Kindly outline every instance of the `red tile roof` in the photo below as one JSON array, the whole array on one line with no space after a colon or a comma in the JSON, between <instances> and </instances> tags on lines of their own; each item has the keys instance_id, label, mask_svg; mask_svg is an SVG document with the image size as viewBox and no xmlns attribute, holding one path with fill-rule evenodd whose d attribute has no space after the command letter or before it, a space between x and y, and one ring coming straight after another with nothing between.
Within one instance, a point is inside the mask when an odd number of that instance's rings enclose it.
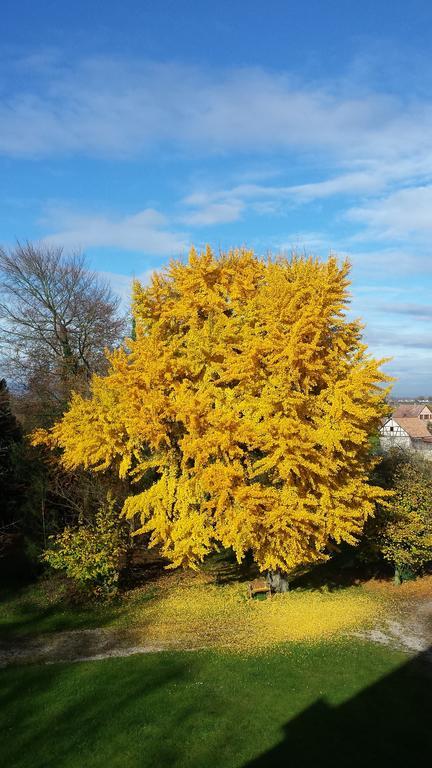
<instances>
[{"instance_id":1,"label":"red tile roof","mask_svg":"<svg viewBox=\"0 0 432 768\"><path fill-rule=\"evenodd\" d=\"M432 442L432 436L427 427L427 422L416 418L402 418L393 416L393 418L407 433L411 438L422 439L428 442Z\"/></svg>"},{"instance_id":2,"label":"red tile roof","mask_svg":"<svg viewBox=\"0 0 432 768\"><path fill-rule=\"evenodd\" d=\"M425 407L432 413L428 405L424 403L415 403L413 404L399 404L393 412L393 416L396 418L411 418L418 417Z\"/></svg>"}]
</instances>

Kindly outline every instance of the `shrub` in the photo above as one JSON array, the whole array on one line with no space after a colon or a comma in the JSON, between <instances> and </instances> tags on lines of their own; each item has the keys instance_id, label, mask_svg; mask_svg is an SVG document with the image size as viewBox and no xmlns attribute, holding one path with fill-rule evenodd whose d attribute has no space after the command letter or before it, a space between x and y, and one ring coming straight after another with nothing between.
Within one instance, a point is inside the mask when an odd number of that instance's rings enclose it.
<instances>
[{"instance_id":1,"label":"shrub","mask_svg":"<svg viewBox=\"0 0 432 768\"><path fill-rule=\"evenodd\" d=\"M110 597L115 595L118 589L121 560L127 549L127 537L125 525L121 522L112 497L108 495L106 502L100 508L96 514L94 522L81 524L76 528L66 527L61 534L50 537L52 542L43 555L43 560L55 569L61 570L81 588L97 597Z\"/></svg>"},{"instance_id":2,"label":"shrub","mask_svg":"<svg viewBox=\"0 0 432 768\"><path fill-rule=\"evenodd\" d=\"M381 479L384 486L393 490L394 494L389 504L380 508L376 516L366 527L363 548L364 559L382 558L394 568L397 581L422 572L432 560L432 464L421 457L399 451L391 454L385 458L381 467Z\"/></svg>"}]
</instances>

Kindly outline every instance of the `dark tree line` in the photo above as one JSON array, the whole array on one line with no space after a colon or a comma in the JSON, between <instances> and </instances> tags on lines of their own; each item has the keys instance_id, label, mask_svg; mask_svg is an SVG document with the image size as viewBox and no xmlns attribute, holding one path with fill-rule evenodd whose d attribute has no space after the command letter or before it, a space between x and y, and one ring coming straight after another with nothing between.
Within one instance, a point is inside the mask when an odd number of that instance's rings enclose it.
<instances>
[{"instance_id":1,"label":"dark tree line","mask_svg":"<svg viewBox=\"0 0 432 768\"><path fill-rule=\"evenodd\" d=\"M22 500L22 481L19 474L20 458L23 440L22 430L16 418L11 409L9 394L5 379L1 379L0 384L0 481L2 513L1 518L1 527L4 531L11 527L17 522Z\"/></svg>"}]
</instances>

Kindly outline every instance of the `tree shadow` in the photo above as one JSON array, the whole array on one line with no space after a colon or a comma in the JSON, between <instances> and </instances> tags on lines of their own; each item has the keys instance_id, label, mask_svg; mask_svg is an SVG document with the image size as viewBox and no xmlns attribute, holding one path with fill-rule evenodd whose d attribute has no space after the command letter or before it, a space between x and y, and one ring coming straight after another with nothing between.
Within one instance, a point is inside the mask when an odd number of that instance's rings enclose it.
<instances>
[{"instance_id":1,"label":"tree shadow","mask_svg":"<svg viewBox=\"0 0 432 768\"><path fill-rule=\"evenodd\" d=\"M347 701L335 707L322 698L284 725L283 741L254 759L243 764L242 768L326 768L354 768L363 766L404 766L426 764L431 761L432 749L432 647Z\"/></svg>"},{"instance_id":2,"label":"tree shadow","mask_svg":"<svg viewBox=\"0 0 432 768\"><path fill-rule=\"evenodd\" d=\"M239 564L234 553L231 549L224 549L221 551L208 557L204 565L205 570L213 576L216 585L221 586L234 583L243 583L248 582L258 577L260 573L258 567L251 557L246 556Z\"/></svg>"},{"instance_id":3,"label":"tree shadow","mask_svg":"<svg viewBox=\"0 0 432 768\"><path fill-rule=\"evenodd\" d=\"M8 645L12 642L20 643L22 639L41 633L101 627L112 621L118 610L116 603L95 603L83 598L72 598L66 589L61 589L62 585L67 583L60 573L45 579L13 579L2 583L0 590L0 602L4 604L0 621L1 632L0 645Z\"/></svg>"},{"instance_id":4,"label":"tree shadow","mask_svg":"<svg viewBox=\"0 0 432 768\"><path fill-rule=\"evenodd\" d=\"M376 566L368 566L358 560L355 550L347 548L327 562L313 566L308 570L292 579L291 589L304 589L310 591L326 591L333 592L356 586L360 586L371 579L376 577L390 579L393 575L393 569L382 564L378 570Z\"/></svg>"},{"instance_id":5,"label":"tree shadow","mask_svg":"<svg viewBox=\"0 0 432 768\"><path fill-rule=\"evenodd\" d=\"M136 547L132 552L127 564L122 570L120 576L120 589L125 592L145 586L150 583L157 581L166 571L166 566L169 565L169 561L158 554L140 547Z\"/></svg>"},{"instance_id":6,"label":"tree shadow","mask_svg":"<svg viewBox=\"0 0 432 768\"><path fill-rule=\"evenodd\" d=\"M125 592L151 584L167 574L167 566L171 563L168 559L161 557L157 550L151 550L139 546L134 549L127 565L123 570L121 576L121 589ZM224 585L238 582L243 583L251 580L259 576L259 569L250 556L246 558L239 564L233 551L229 549L224 549L219 552L213 553L207 557L201 567L204 573L212 577L216 585ZM179 568L169 572L188 573L185 569Z\"/></svg>"},{"instance_id":7,"label":"tree shadow","mask_svg":"<svg viewBox=\"0 0 432 768\"><path fill-rule=\"evenodd\" d=\"M8 723L8 710L13 707L14 717L8 729L8 738L0 746L0 754L4 755L4 765L38 768L58 768L64 765L93 765L93 746L96 733L102 733L107 755L106 765L121 766L124 747L123 740L121 753L117 741L123 724L134 731L145 719L146 706L160 706L159 690L174 691L188 673L184 663L175 658L167 659L158 654L153 656L151 664L143 663L137 667L136 657L99 663L91 662L81 663L77 677L76 664L34 665L6 670L6 682L0 692L0 708L2 719ZM33 711L32 702L43 703L48 693L55 690L59 693L50 717L44 716L36 728L37 712ZM171 765L175 757L175 746L161 744L159 748L163 764ZM160 711L160 717L170 722L169 711ZM147 765L145 744L142 744L143 765ZM108 682L105 674L106 664L112 665ZM135 710L133 702L140 702L141 707ZM181 717L177 727L181 728Z\"/></svg>"}]
</instances>

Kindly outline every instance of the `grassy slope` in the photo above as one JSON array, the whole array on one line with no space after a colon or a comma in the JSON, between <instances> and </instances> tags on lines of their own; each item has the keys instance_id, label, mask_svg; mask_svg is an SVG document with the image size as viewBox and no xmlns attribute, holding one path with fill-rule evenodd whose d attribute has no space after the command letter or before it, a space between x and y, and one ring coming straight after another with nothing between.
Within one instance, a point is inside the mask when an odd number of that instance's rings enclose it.
<instances>
[{"instance_id":1,"label":"grassy slope","mask_svg":"<svg viewBox=\"0 0 432 768\"><path fill-rule=\"evenodd\" d=\"M15 768L144 768L150 767L207 768L293 766L342 766L414 764L431 747L430 722L431 700L431 681L400 653L367 644L352 643L294 644L282 650L247 656L209 652L184 652L153 654L98 662L0 669L0 764Z\"/></svg>"}]
</instances>

